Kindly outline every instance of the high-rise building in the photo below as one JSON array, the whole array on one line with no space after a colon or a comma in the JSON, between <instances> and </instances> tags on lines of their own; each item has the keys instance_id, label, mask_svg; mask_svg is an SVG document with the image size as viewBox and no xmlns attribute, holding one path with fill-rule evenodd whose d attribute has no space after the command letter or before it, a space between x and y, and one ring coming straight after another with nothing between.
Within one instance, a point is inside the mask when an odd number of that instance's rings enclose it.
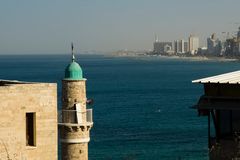
<instances>
[{"instance_id":1,"label":"high-rise building","mask_svg":"<svg viewBox=\"0 0 240 160\"><path fill-rule=\"evenodd\" d=\"M168 45L170 44L165 44L167 45L164 45L163 50L164 48L163 53L168 53L172 51L172 46Z\"/></svg>"},{"instance_id":2,"label":"high-rise building","mask_svg":"<svg viewBox=\"0 0 240 160\"><path fill-rule=\"evenodd\" d=\"M239 26L239 31L237 33L237 37L230 38L226 39L226 46L225 55L228 56L232 57L232 56L234 57L235 56L239 57L240 55L240 28Z\"/></svg>"},{"instance_id":3,"label":"high-rise building","mask_svg":"<svg viewBox=\"0 0 240 160\"><path fill-rule=\"evenodd\" d=\"M207 50L208 54L216 56L221 54L221 49L222 49L221 45L221 41L220 40L216 38L216 34L214 32L207 40Z\"/></svg>"},{"instance_id":4,"label":"high-rise building","mask_svg":"<svg viewBox=\"0 0 240 160\"><path fill-rule=\"evenodd\" d=\"M239 31L237 33L237 38L239 42L240 40L240 28L239 26Z\"/></svg>"},{"instance_id":5,"label":"high-rise building","mask_svg":"<svg viewBox=\"0 0 240 160\"><path fill-rule=\"evenodd\" d=\"M173 43L171 42L160 42L158 39L158 37L159 36L155 35L155 40L153 44L153 53L158 54L165 54L171 52L172 52L173 48Z\"/></svg>"},{"instance_id":6,"label":"high-rise building","mask_svg":"<svg viewBox=\"0 0 240 160\"><path fill-rule=\"evenodd\" d=\"M189 46L188 42L184 42L184 51L185 53L189 52Z\"/></svg>"},{"instance_id":7,"label":"high-rise building","mask_svg":"<svg viewBox=\"0 0 240 160\"><path fill-rule=\"evenodd\" d=\"M155 41L153 45L154 47L153 51L155 52L153 53L162 54L166 53L166 51L168 51L172 50L172 42L161 42Z\"/></svg>"},{"instance_id":8,"label":"high-rise building","mask_svg":"<svg viewBox=\"0 0 240 160\"><path fill-rule=\"evenodd\" d=\"M177 40L175 41L174 42L174 49L175 53L185 53L185 49L184 40Z\"/></svg>"},{"instance_id":9,"label":"high-rise building","mask_svg":"<svg viewBox=\"0 0 240 160\"><path fill-rule=\"evenodd\" d=\"M189 38L189 51L191 54L195 54L197 51L199 47L199 38L195 36L194 36L191 34Z\"/></svg>"}]
</instances>

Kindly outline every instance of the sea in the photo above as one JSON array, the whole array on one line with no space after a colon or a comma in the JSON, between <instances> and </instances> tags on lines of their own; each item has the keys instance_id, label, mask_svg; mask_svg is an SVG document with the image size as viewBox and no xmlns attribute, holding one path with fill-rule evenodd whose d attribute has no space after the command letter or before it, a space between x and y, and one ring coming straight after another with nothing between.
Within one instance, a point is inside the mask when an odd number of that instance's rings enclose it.
<instances>
[{"instance_id":1,"label":"sea","mask_svg":"<svg viewBox=\"0 0 240 160\"><path fill-rule=\"evenodd\" d=\"M105 55L91 55L77 54L76 57L83 70L84 77L87 78L87 97L94 100L94 104L88 107L93 109L93 115L94 125L91 131L91 140L89 144L89 160L208 160L207 135L207 117L198 117L197 111L191 108L198 100L203 93L203 86L200 84L192 84L191 81L195 79L211 76L240 69L240 65L239 61L198 60L160 57L117 57ZM58 109L61 109L61 81L64 76L64 69L71 60L70 54L54 55L42 55L0 55L0 79L4 79L39 82L52 82L58 84ZM59 145L59 160L60 158L60 151L61 147Z\"/></svg>"}]
</instances>

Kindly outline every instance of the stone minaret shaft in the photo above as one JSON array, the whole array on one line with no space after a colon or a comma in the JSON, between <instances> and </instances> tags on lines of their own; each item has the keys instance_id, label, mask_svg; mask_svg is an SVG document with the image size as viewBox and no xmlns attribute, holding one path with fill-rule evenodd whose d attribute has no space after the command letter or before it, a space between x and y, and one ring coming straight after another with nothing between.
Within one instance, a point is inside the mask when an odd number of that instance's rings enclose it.
<instances>
[{"instance_id":1,"label":"stone minaret shaft","mask_svg":"<svg viewBox=\"0 0 240 160\"><path fill-rule=\"evenodd\" d=\"M86 109L86 80L82 76L82 72L81 68L78 63L75 62L75 58L73 58L71 63L67 67L65 70L65 77L62 81L62 121L59 125L61 130L62 157L62 160L88 160L88 143L90 140L89 132L93 124L92 119L92 109ZM73 45L72 47L72 54L73 52Z\"/></svg>"}]
</instances>

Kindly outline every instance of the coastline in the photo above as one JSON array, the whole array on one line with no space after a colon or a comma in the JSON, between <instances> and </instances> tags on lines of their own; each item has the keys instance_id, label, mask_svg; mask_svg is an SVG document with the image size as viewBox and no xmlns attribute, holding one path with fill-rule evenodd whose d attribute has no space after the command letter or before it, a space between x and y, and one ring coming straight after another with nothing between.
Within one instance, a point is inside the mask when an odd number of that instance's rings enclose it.
<instances>
[{"instance_id":1,"label":"coastline","mask_svg":"<svg viewBox=\"0 0 240 160\"><path fill-rule=\"evenodd\" d=\"M124 57L128 58L126 57L133 58L154 58L152 57L159 59L157 58L162 59L171 59L182 60L199 61L215 61L226 62L239 61L239 59L235 58L218 57L199 56L181 56L173 55L175 56L159 55L155 55L139 54L110 54L105 56L118 57Z\"/></svg>"},{"instance_id":2,"label":"coastline","mask_svg":"<svg viewBox=\"0 0 240 160\"><path fill-rule=\"evenodd\" d=\"M239 61L239 59L230 58L220 57L215 57L199 56L165 56L161 55L160 57L162 57L170 59L179 59L184 60L199 61L228 61L226 62L233 61Z\"/></svg>"}]
</instances>

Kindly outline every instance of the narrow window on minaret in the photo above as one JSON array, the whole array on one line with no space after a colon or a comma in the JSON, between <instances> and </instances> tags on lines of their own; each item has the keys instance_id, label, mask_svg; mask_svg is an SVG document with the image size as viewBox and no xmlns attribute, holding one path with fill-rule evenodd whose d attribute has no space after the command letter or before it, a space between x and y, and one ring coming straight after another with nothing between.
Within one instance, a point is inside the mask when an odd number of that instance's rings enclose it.
<instances>
[{"instance_id":1,"label":"narrow window on minaret","mask_svg":"<svg viewBox=\"0 0 240 160\"><path fill-rule=\"evenodd\" d=\"M26 113L26 145L29 146L36 146L36 113Z\"/></svg>"}]
</instances>

